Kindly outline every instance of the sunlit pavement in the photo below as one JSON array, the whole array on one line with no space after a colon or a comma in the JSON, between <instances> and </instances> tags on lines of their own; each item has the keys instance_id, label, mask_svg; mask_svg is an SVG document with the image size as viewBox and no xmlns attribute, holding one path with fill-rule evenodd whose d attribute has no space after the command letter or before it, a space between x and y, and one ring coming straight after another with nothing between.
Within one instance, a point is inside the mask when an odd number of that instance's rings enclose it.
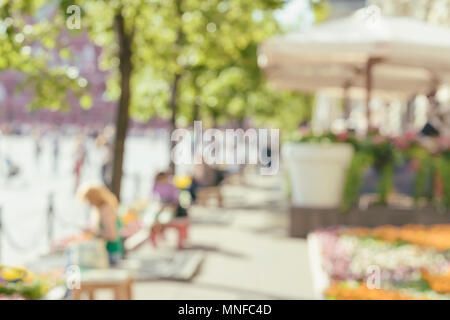
<instances>
[{"instance_id":1,"label":"sunlit pavement","mask_svg":"<svg viewBox=\"0 0 450 320\"><path fill-rule=\"evenodd\" d=\"M287 238L286 203L281 189L282 183L280 176L266 178L254 173L246 176L245 185L228 185L224 187L224 208L216 208L212 202L210 207L193 207L190 213L194 222L190 231L189 248L204 251L205 258L197 275L190 282L161 281L136 282L134 292L135 299L299 299L312 297L312 287L305 240ZM55 213L59 218L54 223L54 238L59 239L78 232L75 226L86 223L87 209L75 199L73 191L72 161L74 145L73 139L67 138L61 144L60 166L57 174L52 174L52 160L48 141L44 141L44 148L39 166L34 163L33 144L30 138L20 137L8 141L2 140L2 154L8 153L21 165L23 172L19 178L11 181L1 180L0 187L1 195L0 202L3 207L3 223L14 240L22 245L24 250L16 250L2 234L1 250L2 263L17 264L35 258L41 249L45 249L48 243L47 238L46 213L48 205L48 193L53 192ZM139 188L140 197L147 195L150 190L151 178L157 170L164 167L166 152L163 141L155 144L151 139L131 137L127 143L127 155L125 167L124 198L131 199L137 191L133 173L139 172L141 182ZM90 163L83 173L83 180L99 180L99 159L95 147L90 145ZM151 256L169 248L156 250L145 244L138 253ZM111 298L108 292L99 292L98 298Z\"/></svg>"},{"instance_id":2,"label":"sunlit pavement","mask_svg":"<svg viewBox=\"0 0 450 320\"><path fill-rule=\"evenodd\" d=\"M191 229L189 247L204 250L206 256L197 276L190 282L160 281L135 283L134 299L304 299L313 297L310 273L307 256L306 240L289 238L286 235L286 207L281 188L280 177L263 177L252 175L247 177L247 186L228 185L224 188L225 200L225 209L218 209L213 206L206 208L194 207L191 213L192 218L197 221ZM141 250L150 254L154 249L146 247ZM103 298L108 298L107 292Z\"/></svg>"}]
</instances>

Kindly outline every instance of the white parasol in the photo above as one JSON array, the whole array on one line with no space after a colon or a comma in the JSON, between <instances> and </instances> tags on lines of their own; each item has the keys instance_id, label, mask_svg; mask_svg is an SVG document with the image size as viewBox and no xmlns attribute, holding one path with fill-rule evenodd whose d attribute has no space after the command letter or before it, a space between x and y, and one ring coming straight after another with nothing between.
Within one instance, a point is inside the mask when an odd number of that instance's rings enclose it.
<instances>
[{"instance_id":1,"label":"white parasol","mask_svg":"<svg viewBox=\"0 0 450 320\"><path fill-rule=\"evenodd\" d=\"M377 8L372 6L356 12L351 16L322 24L301 33L295 33L273 38L261 45L258 58L259 65L277 87L307 91L330 88L359 93L364 88L367 106L367 116L370 120L370 102L372 93L388 92L404 96L428 92L444 84L450 83L450 29L431 25L410 18L382 16Z\"/></svg>"}]
</instances>

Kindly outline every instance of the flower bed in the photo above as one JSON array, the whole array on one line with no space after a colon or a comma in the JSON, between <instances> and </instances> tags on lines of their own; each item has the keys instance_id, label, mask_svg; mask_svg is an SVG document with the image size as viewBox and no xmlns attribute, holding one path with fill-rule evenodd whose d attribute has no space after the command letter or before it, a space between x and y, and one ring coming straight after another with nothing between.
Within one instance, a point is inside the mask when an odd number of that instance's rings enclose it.
<instances>
[{"instance_id":1,"label":"flower bed","mask_svg":"<svg viewBox=\"0 0 450 320\"><path fill-rule=\"evenodd\" d=\"M364 283L353 281L343 281L341 282L335 283L326 290L325 294L328 300L441 300L441 299L445 300L450 299L450 297L445 295L441 295L429 289L425 283L416 283L412 284L408 287L402 286L397 286L393 284L380 289L372 289L367 287Z\"/></svg>"},{"instance_id":2,"label":"flower bed","mask_svg":"<svg viewBox=\"0 0 450 320\"><path fill-rule=\"evenodd\" d=\"M48 274L38 274L30 271L24 268L14 267L0 266L0 299L16 300L29 299L41 299L53 288L57 286L61 281L62 275L50 273Z\"/></svg>"},{"instance_id":3,"label":"flower bed","mask_svg":"<svg viewBox=\"0 0 450 320\"><path fill-rule=\"evenodd\" d=\"M450 225L437 225L428 227L420 225L409 225L402 227L385 226L373 229L361 228L336 228L316 231L314 234L318 239L323 270L329 278L329 286L324 293L327 298L334 299L450 299ZM375 288L369 288L368 284L375 279L374 275L380 285Z\"/></svg>"}]
</instances>

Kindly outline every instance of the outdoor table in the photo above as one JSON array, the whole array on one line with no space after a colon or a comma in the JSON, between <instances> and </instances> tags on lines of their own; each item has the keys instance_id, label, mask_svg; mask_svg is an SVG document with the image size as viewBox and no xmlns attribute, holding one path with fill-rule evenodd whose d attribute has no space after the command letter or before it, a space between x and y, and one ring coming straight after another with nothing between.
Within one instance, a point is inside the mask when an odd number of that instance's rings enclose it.
<instances>
[{"instance_id":1,"label":"outdoor table","mask_svg":"<svg viewBox=\"0 0 450 320\"><path fill-rule=\"evenodd\" d=\"M133 279L130 272L124 270L106 269L91 269L93 270L82 271L81 276L80 287L73 290L73 300L80 300L83 293L87 293L90 301L95 299L95 292L100 289L111 289L114 293L114 298L117 300L132 300L132 293Z\"/></svg>"}]
</instances>

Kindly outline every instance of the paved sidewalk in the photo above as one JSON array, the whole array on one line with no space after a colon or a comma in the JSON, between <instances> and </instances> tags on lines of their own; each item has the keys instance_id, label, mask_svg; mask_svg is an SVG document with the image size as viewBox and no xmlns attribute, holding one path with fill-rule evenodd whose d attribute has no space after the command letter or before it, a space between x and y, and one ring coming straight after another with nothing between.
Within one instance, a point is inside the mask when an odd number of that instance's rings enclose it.
<instances>
[{"instance_id":1,"label":"paved sidewalk","mask_svg":"<svg viewBox=\"0 0 450 320\"><path fill-rule=\"evenodd\" d=\"M205 258L197 275L189 282L166 281L140 282L135 284L134 299L304 299L313 298L312 285L305 240L286 237L286 204L283 198L280 177L246 176L246 186L229 185L224 188L225 208L219 209L213 207L194 207L190 215L195 222L191 230L189 245L191 248L204 250ZM146 245L140 250L139 254L152 254L153 249ZM109 298L105 295L100 298Z\"/></svg>"}]
</instances>

